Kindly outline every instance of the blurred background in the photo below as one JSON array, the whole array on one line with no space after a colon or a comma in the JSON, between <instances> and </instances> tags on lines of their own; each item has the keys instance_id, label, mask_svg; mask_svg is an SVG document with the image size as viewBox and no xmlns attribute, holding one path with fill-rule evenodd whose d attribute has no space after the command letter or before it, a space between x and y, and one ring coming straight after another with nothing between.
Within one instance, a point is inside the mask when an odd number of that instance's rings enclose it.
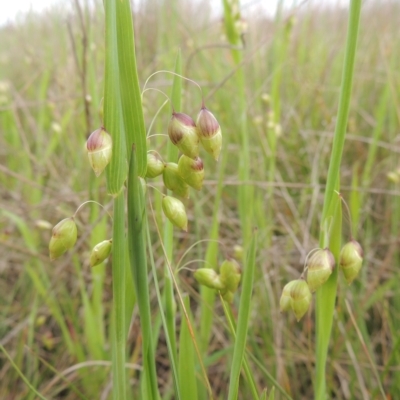
<instances>
[{"instance_id":1,"label":"blurred background","mask_svg":"<svg viewBox=\"0 0 400 400\"><path fill-rule=\"evenodd\" d=\"M242 39L233 47L225 32L222 1L145 0L132 3L140 87L152 73L161 70L173 71L178 50L182 55L184 75L200 84L207 105L221 124L225 149L219 164L205 156L206 182L201 193L192 193L187 206L190 227L188 235L176 231L174 262L184 255L186 261L204 259L208 243L198 243L188 256L184 252L197 241L209 238L212 221L219 219L219 261L234 254L234 247L243 245L238 206L239 189L244 186L253 192L247 218L259 228L257 265L248 348L259 362L252 370L259 387L272 386L270 375L295 399L311 398L314 361L314 328L313 310L298 324L293 316L279 313L279 298L284 284L300 275L307 253L318 245L323 196L338 105L348 11L346 1L242 1L236 13L236 28ZM111 303L111 259L91 270L88 259L92 246L111 235L111 200L106 192L104 175L96 179L89 166L84 145L89 133L101 126L104 59L104 11L101 1L57 1L1 2L0 13L0 343L15 362L17 370L0 351L0 399L36 399L19 375L19 371L48 399L108 399L110 392L110 369L109 326ZM361 276L349 287L341 277L331 344L328 386L332 399L380 399L383 387L388 399L400 398L400 33L400 3L396 1L364 1L348 131L341 172L342 195L349 206L351 217L344 211L343 241L352 235L363 245L365 256ZM231 344L220 306L217 302L207 367L216 398L224 399L229 375L229 356L225 351ZM77 246L64 257L50 263L48 247L52 227L62 219L73 215L80 204L91 198L105 206L85 205L77 215L79 234ZM142 96L148 134L166 134L171 107L162 107L166 97L156 91L148 91ZM174 398L165 341L161 330L157 354L159 385L164 399ZM135 310L129 335L130 381L134 388L140 363L140 333ZM195 117L201 106L202 95L196 86L184 82L182 111ZM195 327L200 291L189 270L179 272L181 290L191 295ZM163 72L152 77L147 85L170 95L172 75ZM248 175L244 181L237 170L243 153L241 132L243 128L249 144ZM152 247L162 286L164 258L154 224ZM148 197L155 209L155 221L161 226L163 218L157 191L149 188ZM149 138L148 148L162 153L167 140L162 135ZM223 186L218 210L213 209L219 180ZM154 321L160 320L154 296ZM156 179L151 184L161 190L163 181ZM191 262L191 270L205 264ZM238 70L243 71L244 80L238 81ZM239 398L248 398L245 388Z\"/></svg>"}]
</instances>

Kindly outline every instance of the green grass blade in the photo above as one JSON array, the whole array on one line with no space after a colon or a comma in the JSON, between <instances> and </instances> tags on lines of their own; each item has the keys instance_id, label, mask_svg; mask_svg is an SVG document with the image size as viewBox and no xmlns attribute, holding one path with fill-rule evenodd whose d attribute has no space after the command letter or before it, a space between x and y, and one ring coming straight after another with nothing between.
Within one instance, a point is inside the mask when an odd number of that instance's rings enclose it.
<instances>
[{"instance_id":1,"label":"green grass blade","mask_svg":"<svg viewBox=\"0 0 400 400\"><path fill-rule=\"evenodd\" d=\"M254 378L253 374L252 374L249 366L247 360L246 356L244 356L243 361L243 367L246 378L249 386L252 393L253 399L257 400L259 396ZM233 338L236 342L236 332L237 326L235 322L233 314L227 303L223 299L221 294L220 296L221 300L224 310L225 315L228 321L229 327Z\"/></svg>"},{"instance_id":2,"label":"green grass blade","mask_svg":"<svg viewBox=\"0 0 400 400\"><path fill-rule=\"evenodd\" d=\"M274 400L275 398L275 387L272 387L272 388L268 397L268 400Z\"/></svg>"},{"instance_id":3,"label":"green grass blade","mask_svg":"<svg viewBox=\"0 0 400 400\"><path fill-rule=\"evenodd\" d=\"M358 188L359 186L359 178L358 173L359 165L360 164L356 163L353 168L353 175L351 185L351 190L349 198L349 206L351 218L352 219L351 224L351 230L354 237L357 237L357 234L360 217L360 212L362 208L361 203L361 196Z\"/></svg>"},{"instance_id":4,"label":"green grass blade","mask_svg":"<svg viewBox=\"0 0 400 400\"><path fill-rule=\"evenodd\" d=\"M146 172L147 166L146 133L142 108L141 93L139 85L135 49L134 32L132 18L132 12L129 0L118 0L116 4L117 32L118 55L119 67L120 92L121 100L123 106L122 112L124 123L127 153L129 155L132 143L135 143L138 168L138 175L144 177Z\"/></svg>"},{"instance_id":5,"label":"green grass blade","mask_svg":"<svg viewBox=\"0 0 400 400\"><path fill-rule=\"evenodd\" d=\"M114 329L113 338L113 366L114 380L113 391L115 399L124 399L126 394L125 371L125 351L126 329L125 316L126 312L125 285L126 272L125 268L126 256L125 221L124 199L122 191L127 174L127 154L133 142L137 145L135 177L140 173L144 175L146 168L146 138L137 73L131 12L129 1L105 0L106 31L105 83L104 96L104 127L111 134L113 142L112 159L106 170L108 192L116 196L114 204L113 251L113 292L114 300L113 325ZM153 373L148 373L149 379L154 378Z\"/></svg>"},{"instance_id":6,"label":"green grass blade","mask_svg":"<svg viewBox=\"0 0 400 400\"><path fill-rule=\"evenodd\" d=\"M334 203L340 201L334 190L339 190L339 181L340 167L346 133L352 87L361 5L361 0L352 0L350 4L350 11L348 25L348 31L339 105L337 121L329 167L322 216L322 226L324 227L333 221L333 227L329 238L325 229L321 229L320 242L320 247L329 246L337 262L340 251L341 231L341 225L338 221L341 217L333 215L340 207L335 207ZM327 397L326 388L326 365L328 349L330 339L337 288L337 267L327 282L316 292L316 367L315 390L315 399L322 400Z\"/></svg>"},{"instance_id":7,"label":"green grass blade","mask_svg":"<svg viewBox=\"0 0 400 400\"><path fill-rule=\"evenodd\" d=\"M37 397L43 400L47 399L44 397L34 388L26 377L14 362L12 358L8 353L4 347L0 344L0 349L9 361L10 363L21 378L33 393L35 393Z\"/></svg>"},{"instance_id":8,"label":"green grass blade","mask_svg":"<svg viewBox=\"0 0 400 400\"><path fill-rule=\"evenodd\" d=\"M233 359L230 376L230 383L229 387L228 400L233 400L237 399L240 373L242 367L242 363L245 351L246 342L250 313L251 300L255 268L256 244L257 236L257 232L255 232L251 241L246 264L244 268L242 288L239 311L237 326L236 337L233 355Z\"/></svg>"},{"instance_id":9,"label":"green grass blade","mask_svg":"<svg viewBox=\"0 0 400 400\"><path fill-rule=\"evenodd\" d=\"M105 6L106 31L105 77L104 100L104 127L110 134L112 138L112 157L110 162L106 169L107 177L107 188L109 193L115 195L121 191L127 175L127 156L125 132L120 89L120 73L119 64L117 27L119 22L117 18L117 5L118 1L112 0L105 0L104 4Z\"/></svg>"},{"instance_id":10,"label":"green grass blade","mask_svg":"<svg viewBox=\"0 0 400 400\"><path fill-rule=\"evenodd\" d=\"M350 106L351 95L354 71L355 58L356 52L358 33L361 5L361 0L352 0L351 3L348 27L348 33L346 46L346 50L339 103L337 119L333 144L328 173L322 218L323 223L329 217L328 212L331 202L335 196L334 191L339 179L340 167L344 144Z\"/></svg>"},{"instance_id":11,"label":"green grass blade","mask_svg":"<svg viewBox=\"0 0 400 400\"><path fill-rule=\"evenodd\" d=\"M122 191L114 200L113 246L112 248L113 260L112 274L113 304L113 320L112 324L113 332L112 336L113 342L112 350L113 355L112 359L113 363L113 396L114 400L122 400L126 398L126 379L125 368L126 346L125 321L125 283L126 249L125 226L125 209L124 194Z\"/></svg>"},{"instance_id":12,"label":"green grass blade","mask_svg":"<svg viewBox=\"0 0 400 400\"><path fill-rule=\"evenodd\" d=\"M182 318L181 325L179 347L179 380L182 399L186 399L197 400L197 392L196 369L195 354L192 340L187 322L185 318ZM190 298L186 296L183 300L190 319L191 319L190 310Z\"/></svg>"},{"instance_id":13,"label":"green grass blade","mask_svg":"<svg viewBox=\"0 0 400 400\"><path fill-rule=\"evenodd\" d=\"M151 310L150 306L149 289L147 274L146 243L145 235L146 221L146 217L143 191L139 180L135 146L133 145L130 160L128 182L128 246L131 269L136 292L139 309L143 342L142 346L143 352L143 368L146 380L146 392L149 400L156 400L159 398L158 391L152 336Z\"/></svg>"},{"instance_id":14,"label":"green grass blade","mask_svg":"<svg viewBox=\"0 0 400 400\"><path fill-rule=\"evenodd\" d=\"M175 352L177 347L173 348L172 343L173 339L175 342L175 337L171 338L167 324L166 314L163 307L164 307L163 300L161 295L157 278L157 273L155 264L151 245L151 241L150 230L147 223L147 237L148 249L150 256L150 260L153 274L156 293L159 306L160 315L165 332L165 336L169 353L171 368L174 380L175 398L178 400L182 398L180 391L178 369L176 359L174 356L174 350Z\"/></svg>"},{"instance_id":15,"label":"green grass blade","mask_svg":"<svg viewBox=\"0 0 400 400\"><path fill-rule=\"evenodd\" d=\"M320 288L316 291L316 355L317 359L316 366L316 379L315 383L316 393L316 399L324 399L326 372L326 366L327 356L333 321L333 314L335 305L338 279L338 265L334 270L327 282ZM336 194L336 202L330 204L335 211L330 211L331 220L330 221L330 240L325 236L325 241L320 246L329 248L334 256L337 266L338 262L341 246L342 228L342 223L341 202L340 198Z\"/></svg>"},{"instance_id":16,"label":"green grass blade","mask_svg":"<svg viewBox=\"0 0 400 400\"><path fill-rule=\"evenodd\" d=\"M105 305L103 300L104 288L104 281L106 274L106 269L105 262L91 269L93 287L90 296L90 307L92 311L96 329L97 329L97 336L99 348L105 349L105 328L104 307ZM106 237L109 235L106 217L98 221L97 220L99 216L99 211L98 207L91 207L90 214L90 223L95 225L91 233L90 244L90 248L92 248ZM95 190L92 191L97 193Z\"/></svg>"}]
</instances>

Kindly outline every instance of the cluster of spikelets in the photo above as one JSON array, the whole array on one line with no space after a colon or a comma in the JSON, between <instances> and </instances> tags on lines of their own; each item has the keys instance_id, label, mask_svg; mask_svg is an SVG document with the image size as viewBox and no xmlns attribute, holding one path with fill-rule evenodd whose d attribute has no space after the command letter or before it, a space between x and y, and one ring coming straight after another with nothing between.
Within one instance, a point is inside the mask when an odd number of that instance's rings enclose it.
<instances>
[{"instance_id":1,"label":"cluster of spikelets","mask_svg":"<svg viewBox=\"0 0 400 400\"><path fill-rule=\"evenodd\" d=\"M165 163L159 159L152 153L148 153L146 178L154 178L162 174L164 185L176 195L182 198L189 198L189 187L201 190L204 178L204 168L203 163L199 156L200 145L217 160L221 151L222 139L220 126L213 114L203 105L195 123L191 117L185 114L173 112L168 128L168 135L173 144L177 146L182 154L177 164L171 162ZM86 143L86 148L90 164L96 176L100 175L109 163L112 155L112 140L110 134L102 127L93 132L89 137ZM75 245L77 238L77 229L74 217L70 217L59 222L52 230L52 235L49 245L49 250L51 261L59 257ZM165 215L174 225L187 231L187 217L184 205L179 199L171 196L165 196L161 204ZM110 254L112 246L112 239L102 241L93 248L90 258L91 267L97 265L104 261ZM140 178L142 186L146 190L146 184L143 178Z\"/></svg>"},{"instance_id":2,"label":"cluster of spikelets","mask_svg":"<svg viewBox=\"0 0 400 400\"><path fill-rule=\"evenodd\" d=\"M241 279L241 270L239 264L234 259L224 260L219 269L219 273L211 268L198 268L194 274L195 279L202 285L220 292L224 300L230 303L233 301L234 293L236 292Z\"/></svg>"},{"instance_id":3,"label":"cluster of spikelets","mask_svg":"<svg viewBox=\"0 0 400 400\"><path fill-rule=\"evenodd\" d=\"M102 127L92 132L86 143L86 147L89 160L96 176L99 176L110 162L112 153L112 140L110 134ZM53 260L59 257L74 246L77 240L77 228L74 216L61 220L58 224L54 226L49 244L49 251L50 259ZM90 257L90 264L92 267L101 263L108 257L111 252L112 246L112 238L98 243L92 250Z\"/></svg>"},{"instance_id":4,"label":"cluster of spikelets","mask_svg":"<svg viewBox=\"0 0 400 400\"><path fill-rule=\"evenodd\" d=\"M172 143L179 149L182 154L179 159L178 163L170 162L165 163L150 151L147 156L147 167L146 178L153 178L162 175L165 187L170 190L177 196L185 199L189 197L189 191L191 187L197 190L201 190L204 179L204 167L203 162L199 156L200 149L200 145L217 160L219 156L222 144L222 138L220 126L213 114L203 106L197 117L196 123L188 114L173 112L168 127L168 135ZM174 225L186 231L187 229L187 218L184 204L177 198L170 196L164 196L162 203L162 207L165 215Z\"/></svg>"},{"instance_id":5,"label":"cluster of spikelets","mask_svg":"<svg viewBox=\"0 0 400 400\"><path fill-rule=\"evenodd\" d=\"M295 316L298 321L303 317L308 310L312 299L312 294L326 282L332 273L335 266L335 259L329 248L316 250L308 260L306 266L307 276L305 280L303 275L298 279L291 281L284 286L280 301L280 311L283 312L291 310L294 312ZM340 267L347 282L349 285L357 276L361 268L363 259L363 251L361 245L352 238L341 250L339 261Z\"/></svg>"},{"instance_id":6,"label":"cluster of spikelets","mask_svg":"<svg viewBox=\"0 0 400 400\"><path fill-rule=\"evenodd\" d=\"M74 246L77 240L77 228L74 217L70 217L62 220L53 228L49 246L50 259L53 260L59 257ZM90 264L92 267L97 265L104 261L110 254L112 246L112 241L111 239L105 240L97 244L92 250L90 257Z\"/></svg>"}]
</instances>

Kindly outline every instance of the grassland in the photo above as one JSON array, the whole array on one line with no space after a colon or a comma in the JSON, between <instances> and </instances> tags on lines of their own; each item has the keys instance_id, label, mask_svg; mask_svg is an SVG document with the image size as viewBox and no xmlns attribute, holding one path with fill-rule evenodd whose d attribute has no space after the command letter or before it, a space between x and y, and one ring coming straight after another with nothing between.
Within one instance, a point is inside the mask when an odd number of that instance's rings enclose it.
<instances>
[{"instance_id":1,"label":"grassland","mask_svg":"<svg viewBox=\"0 0 400 400\"><path fill-rule=\"evenodd\" d=\"M274 19L263 14L255 5L243 8L239 28L243 30L236 43L226 34L222 16L214 16L209 5L176 0L166 1L147 1L134 11L137 64L141 88L149 76L158 70L175 71L178 51L182 58L182 74L201 85L207 107L218 117L225 143L218 164L208 154L203 157L206 175L204 188L186 202L189 221L189 233L174 230L171 259L181 294L190 299L190 316L215 399L227 399L234 342L221 300L207 295L193 278L193 271L210 263L214 267L235 254L237 244L248 250L253 228L258 227L255 276L246 350L252 381L244 374L240 382L238 399L254 398L252 390L276 387L275 398L313 399L315 359L314 305L299 323L291 314L279 314L279 299L284 284L300 275L307 253L318 245L324 192L338 106L346 33L347 9L299 6ZM84 145L89 134L100 126L104 81L104 14L101 3L90 9L75 4L72 14L55 9L42 15L29 16L0 29L0 345L0 399L38 399L29 385L47 399L111 399L111 359L112 259L92 269L88 264L91 247L112 235L112 199L107 193L104 175L96 179L88 164ZM363 246L365 258L360 277L350 286L340 277L327 366L327 386L330 399L400 399L400 96L400 33L398 26L400 7L396 1L367 2L362 10L352 98L340 178L342 196L349 205L351 220L343 209L343 242L352 234ZM159 390L163 399L174 399L173 377L155 282L159 285L165 310L176 307L176 345L186 351L177 362L181 376L185 376L184 366L193 371L198 392L190 398L207 399L207 392L179 305L166 305L168 281L162 244L164 218L161 209L162 179L151 180L147 195L150 239L149 280ZM135 291L128 272L126 278L128 398L140 398L141 335ZM105 205L86 204L76 216L79 232L77 246L64 257L51 262L47 254L52 225L73 214L80 205L90 199ZM153 89L143 94L145 124L150 135L166 134L171 111L163 95ZM181 111L195 117L201 106L201 92L189 82L183 81ZM171 95L172 74L158 73L146 85ZM167 137L153 135L146 145L166 158ZM236 318L241 297L239 289L230 314Z\"/></svg>"}]
</instances>

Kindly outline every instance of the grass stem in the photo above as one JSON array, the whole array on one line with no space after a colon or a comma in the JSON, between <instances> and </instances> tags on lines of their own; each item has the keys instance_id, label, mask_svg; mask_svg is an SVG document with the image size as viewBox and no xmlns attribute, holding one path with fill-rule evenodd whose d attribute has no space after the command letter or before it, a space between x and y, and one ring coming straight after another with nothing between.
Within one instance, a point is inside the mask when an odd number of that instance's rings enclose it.
<instances>
[{"instance_id":1,"label":"grass stem","mask_svg":"<svg viewBox=\"0 0 400 400\"><path fill-rule=\"evenodd\" d=\"M339 180L340 168L347 126L350 104L352 88L361 6L361 0L351 0L350 7L347 40L337 120L328 173L322 216L322 227L329 225L333 222L332 227L329 233L323 228L320 235L320 248L329 246L338 264L341 240L341 218L340 207L335 207L339 197L334 193L335 189L339 191ZM337 288L337 267L327 282L316 292L316 365L315 388L315 399L322 400L327 399L326 380L326 366L328 349L331 333Z\"/></svg>"}]
</instances>

